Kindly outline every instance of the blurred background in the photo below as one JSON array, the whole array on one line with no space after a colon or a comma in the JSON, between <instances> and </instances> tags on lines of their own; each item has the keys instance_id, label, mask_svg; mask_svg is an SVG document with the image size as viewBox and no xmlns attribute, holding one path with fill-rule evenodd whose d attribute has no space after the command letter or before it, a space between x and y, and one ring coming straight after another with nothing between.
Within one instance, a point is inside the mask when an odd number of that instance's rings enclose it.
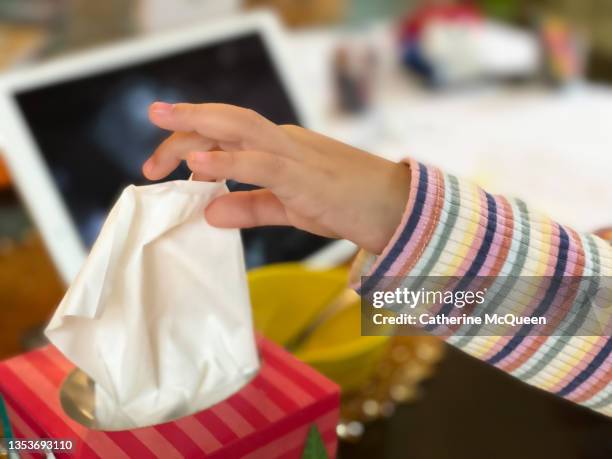
<instances>
[{"instance_id":1,"label":"blurred background","mask_svg":"<svg viewBox=\"0 0 612 459\"><path fill-rule=\"evenodd\" d=\"M84 52L141 36L165 34L186 27L203 27L254 9L267 8L281 20L287 30L278 38L288 50L289 64L298 81L294 87L308 104L308 127L393 160L409 155L478 182L490 191L518 196L554 218L581 231L598 232L612 240L612 2L606 0L0 0L0 72L28 68L79 51ZM356 248L347 243L321 264L322 256L309 265L298 261L329 246L329 241L281 229L243 233L257 328L341 384L343 391L340 458L612 458L612 421L514 381L512 378L428 337L360 339L354 298L344 290L348 267ZM66 288L5 164L0 164L0 359L25 351L44 342L40 332ZM93 241L119 186L142 179L137 175L140 161L163 136L138 122L152 95L122 87L117 94L124 104L102 111L87 124L112 163L113 151L139 151L123 161L123 176L100 169L83 155L77 164L91 187L88 196L77 186L65 189L68 204L81 219L75 223L86 245ZM42 148L68 155L80 140L79 108L103 98L92 85L81 94L63 94L62 101L73 109L72 118L48 112L52 102L44 93L30 93L20 103L34 113L28 121L48 136L36 139ZM246 100L276 122L302 122L272 102L284 96L255 76L270 71L256 48L248 50L252 84L242 85L227 77L223 100ZM204 90L215 82L193 78L188 87L156 95L169 101L190 94L197 101L208 100ZM289 327L275 313L290 304L305 313ZM192 63L190 73L210 71L205 61ZM74 130L75 139L51 136L58 129ZM84 202L96 202L95 213L78 214ZM312 270L318 262L325 270Z\"/></svg>"}]
</instances>

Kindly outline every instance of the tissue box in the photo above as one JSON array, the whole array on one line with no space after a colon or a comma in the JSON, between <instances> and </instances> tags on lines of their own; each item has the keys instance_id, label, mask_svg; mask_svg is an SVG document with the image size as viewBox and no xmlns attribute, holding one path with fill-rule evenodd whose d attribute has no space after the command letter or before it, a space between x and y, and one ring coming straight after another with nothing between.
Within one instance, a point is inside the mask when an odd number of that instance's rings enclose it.
<instances>
[{"instance_id":1,"label":"tissue box","mask_svg":"<svg viewBox=\"0 0 612 459\"><path fill-rule=\"evenodd\" d=\"M0 362L0 391L4 396L15 437L31 439L42 438L72 440L75 446L72 452L54 452L56 457L85 458L109 457L114 459L125 458L300 458L311 426L316 423L330 458L335 457L337 442L335 430L339 414L339 387L267 339L257 338L262 367L257 376L241 390L226 400L206 410L174 421L150 427L114 432L91 430L74 421L64 413L60 403L59 389L64 379L75 368L53 345ZM22 454L22 458L37 457L41 454Z\"/></svg>"}]
</instances>

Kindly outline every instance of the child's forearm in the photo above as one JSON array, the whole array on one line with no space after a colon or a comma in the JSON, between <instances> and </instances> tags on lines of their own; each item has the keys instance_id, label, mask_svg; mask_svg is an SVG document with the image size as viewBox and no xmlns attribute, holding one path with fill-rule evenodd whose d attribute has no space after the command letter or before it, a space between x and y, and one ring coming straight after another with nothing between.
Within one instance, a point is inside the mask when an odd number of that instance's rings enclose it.
<instances>
[{"instance_id":1,"label":"child's forearm","mask_svg":"<svg viewBox=\"0 0 612 459\"><path fill-rule=\"evenodd\" d=\"M409 199L401 224L380 256L362 253L354 267L353 276L371 276L360 288L363 294L378 288L385 289L381 282L382 276L410 276L532 276L545 282L546 276L612 276L612 247L597 237L578 233L531 212L523 202L490 195L469 182L460 180L437 169L410 160L412 175ZM528 383L608 415L612 415L612 339L608 336L602 336L600 331L581 330L581 336L503 336L451 336L447 341L466 352L511 374ZM554 298L576 308L580 306L574 298Z\"/></svg>"}]
</instances>

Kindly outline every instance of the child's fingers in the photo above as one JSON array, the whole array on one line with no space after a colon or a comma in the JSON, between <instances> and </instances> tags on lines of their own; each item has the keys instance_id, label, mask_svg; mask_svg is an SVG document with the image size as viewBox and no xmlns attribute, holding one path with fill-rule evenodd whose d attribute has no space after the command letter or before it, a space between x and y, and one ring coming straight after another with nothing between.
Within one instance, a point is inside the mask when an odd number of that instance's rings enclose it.
<instances>
[{"instance_id":1,"label":"child's fingers","mask_svg":"<svg viewBox=\"0 0 612 459\"><path fill-rule=\"evenodd\" d=\"M294 187L297 178L294 172L294 166L292 160L266 152L258 151L241 151L231 152L220 150L219 151L195 152L189 154L187 160L188 167L195 173L219 179L231 179L241 182L268 188L277 191L284 188L284 184L289 183Z\"/></svg>"},{"instance_id":2,"label":"child's fingers","mask_svg":"<svg viewBox=\"0 0 612 459\"><path fill-rule=\"evenodd\" d=\"M214 226L226 228L245 228L269 225L289 225L283 204L279 200L271 191L262 189L253 191L235 192L223 195L217 198L210 203L205 212L206 218L209 223Z\"/></svg>"},{"instance_id":3,"label":"child's fingers","mask_svg":"<svg viewBox=\"0 0 612 459\"><path fill-rule=\"evenodd\" d=\"M288 136L273 123L251 110L230 105L213 103L199 104L189 104L185 103L171 104L157 102L150 105L149 114L150 120L159 127L173 131L196 132L213 141L239 142L246 149L253 149L264 150L277 153L287 150Z\"/></svg>"},{"instance_id":4,"label":"child's fingers","mask_svg":"<svg viewBox=\"0 0 612 459\"><path fill-rule=\"evenodd\" d=\"M215 142L205 138L194 132L176 132L171 135L159 145L151 156L143 165L143 172L146 177L151 180L158 180L163 178L176 169L182 160L186 159L189 152L208 150L215 146Z\"/></svg>"}]
</instances>

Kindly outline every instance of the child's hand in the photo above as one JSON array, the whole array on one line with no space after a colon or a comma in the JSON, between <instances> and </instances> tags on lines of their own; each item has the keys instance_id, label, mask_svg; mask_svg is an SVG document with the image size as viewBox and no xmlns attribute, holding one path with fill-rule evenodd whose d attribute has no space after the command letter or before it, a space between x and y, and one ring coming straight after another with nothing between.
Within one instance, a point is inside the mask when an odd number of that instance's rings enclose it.
<instances>
[{"instance_id":1,"label":"child's hand","mask_svg":"<svg viewBox=\"0 0 612 459\"><path fill-rule=\"evenodd\" d=\"M410 172L407 165L393 163L311 131L295 126L278 126L250 110L223 104L167 104L158 102L151 105L149 115L152 122L160 127L174 132L157 149L142 167L146 178L157 180L166 176L185 159L197 180L228 179L265 187L261 190L229 193L214 200L206 210L207 221L216 226L241 228L268 225L289 225L324 236L345 238L374 253L380 253L399 224L409 193Z\"/></svg>"}]
</instances>

